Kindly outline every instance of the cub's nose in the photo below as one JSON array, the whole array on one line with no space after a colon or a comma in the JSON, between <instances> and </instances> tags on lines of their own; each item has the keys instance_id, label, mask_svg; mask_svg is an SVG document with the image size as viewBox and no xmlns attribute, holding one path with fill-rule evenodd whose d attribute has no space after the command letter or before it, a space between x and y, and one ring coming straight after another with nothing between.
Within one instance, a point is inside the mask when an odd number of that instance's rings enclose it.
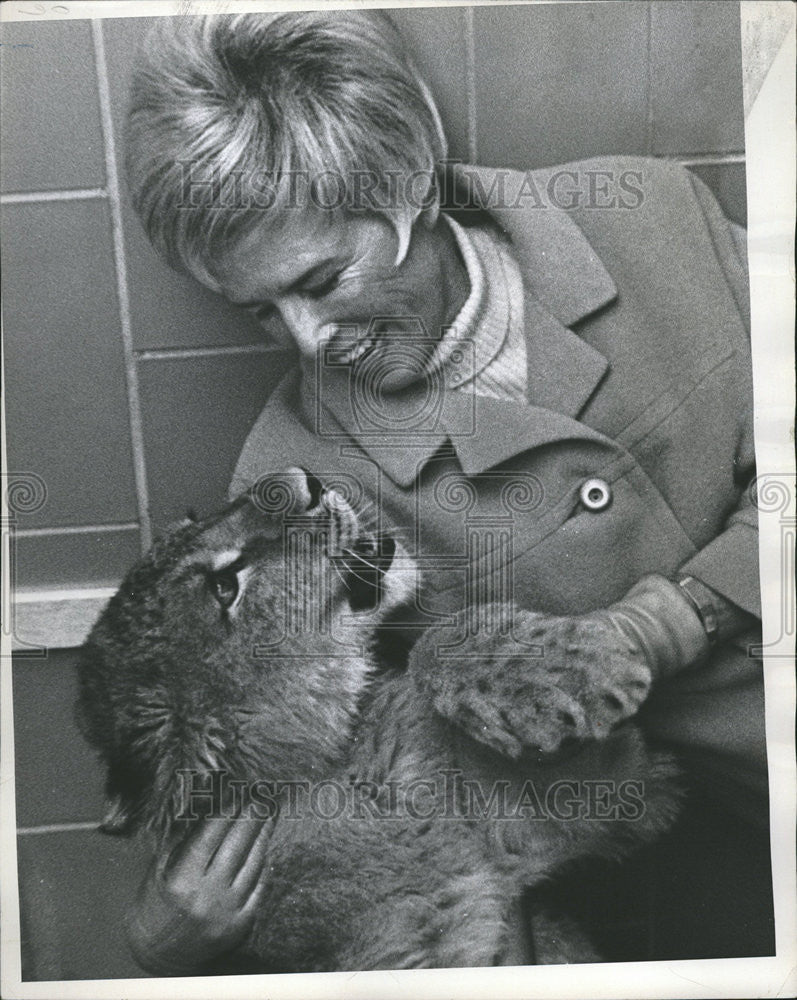
<instances>
[{"instance_id":1,"label":"cub's nose","mask_svg":"<svg viewBox=\"0 0 797 1000\"><path fill-rule=\"evenodd\" d=\"M254 483L248 492L249 500L256 511L271 517L283 517L287 515L299 515L315 510L320 504L325 491L322 483L318 478L299 467L291 467L280 473L264 475Z\"/></svg>"},{"instance_id":2,"label":"cub's nose","mask_svg":"<svg viewBox=\"0 0 797 1000\"><path fill-rule=\"evenodd\" d=\"M314 509L320 504L324 489L320 480L311 473L299 467L290 467L286 472L286 476L290 480L295 496L295 502L294 511L303 512Z\"/></svg>"},{"instance_id":3,"label":"cub's nose","mask_svg":"<svg viewBox=\"0 0 797 1000\"><path fill-rule=\"evenodd\" d=\"M324 487L320 480L309 472L305 472L307 487L310 498L309 509L313 509L319 505L324 491Z\"/></svg>"}]
</instances>

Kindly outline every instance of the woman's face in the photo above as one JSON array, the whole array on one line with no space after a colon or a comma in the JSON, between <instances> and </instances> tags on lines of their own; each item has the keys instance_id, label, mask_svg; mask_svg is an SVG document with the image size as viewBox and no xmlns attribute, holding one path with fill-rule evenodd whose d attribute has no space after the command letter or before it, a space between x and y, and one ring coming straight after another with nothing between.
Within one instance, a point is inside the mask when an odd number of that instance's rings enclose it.
<instances>
[{"instance_id":1,"label":"woman's face","mask_svg":"<svg viewBox=\"0 0 797 1000\"><path fill-rule=\"evenodd\" d=\"M431 229L419 220L414 226L405 258L396 266L399 243L396 231L388 219L375 215L341 217L319 214L298 213L279 230L263 227L251 231L222 256L213 268L225 297L254 314L272 339L285 343L295 342L304 358L314 358L320 345L331 342L342 347L344 359L354 363L370 351L384 352L380 368L391 372L389 388L397 388L414 380L442 334L442 328L454 318L468 294L467 276L449 227L440 218Z\"/></svg>"}]
</instances>

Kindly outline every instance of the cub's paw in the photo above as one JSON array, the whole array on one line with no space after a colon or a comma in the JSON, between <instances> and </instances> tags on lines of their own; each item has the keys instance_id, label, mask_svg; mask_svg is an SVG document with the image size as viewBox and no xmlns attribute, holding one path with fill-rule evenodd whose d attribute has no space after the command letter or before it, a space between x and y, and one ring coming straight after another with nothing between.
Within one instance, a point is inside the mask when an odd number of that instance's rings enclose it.
<instances>
[{"instance_id":1,"label":"cub's paw","mask_svg":"<svg viewBox=\"0 0 797 1000\"><path fill-rule=\"evenodd\" d=\"M479 633L455 639L450 629L434 628L425 633L411 652L410 669L417 685L428 694L436 711L479 741L515 759L527 748L549 754L559 751L566 743L605 739L617 725L635 714L650 690L651 673L642 652L598 613L568 619L515 609L511 633L505 635Z\"/></svg>"}]
</instances>

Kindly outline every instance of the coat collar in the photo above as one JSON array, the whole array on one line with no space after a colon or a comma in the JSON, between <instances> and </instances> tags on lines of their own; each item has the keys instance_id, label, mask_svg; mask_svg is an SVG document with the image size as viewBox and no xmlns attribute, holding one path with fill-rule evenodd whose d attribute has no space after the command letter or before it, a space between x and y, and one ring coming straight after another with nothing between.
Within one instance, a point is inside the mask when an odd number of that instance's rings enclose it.
<instances>
[{"instance_id":1,"label":"coat collar","mask_svg":"<svg viewBox=\"0 0 797 1000\"><path fill-rule=\"evenodd\" d=\"M518 171L457 164L452 168L452 199L456 205L468 205L462 212L453 211L463 222L474 208L487 212L504 230L515 249L527 289L565 327L571 326L611 302L617 294L613 281L587 239L568 213L545 200L547 171Z\"/></svg>"},{"instance_id":2,"label":"coat collar","mask_svg":"<svg viewBox=\"0 0 797 1000\"><path fill-rule=\"evenodd\" d=\"M575 420L609 368L606 358L568 328L610 303L617 295L614 283L580 229L564 210L525 204L519 196L529 179L522 173L484 168L457 166L455 181L468 192L471 206L487 211L506 233L514 247L524 281L528 376L528 405L489 399L469 392L439 393L435 404L434 386L425 383L382 398L377 408L368 413L367 397L351 372L330 372L320 356L314 372L305 370L302 394L307 422L321 438L344 445L355 441L398 486L411 486L424 464L443 448L453 448L465 474L475 475L531 448L565 438L590 437L595 433ZM500 205L479 196L500 190Z\"/></svg>"}]
</instances>

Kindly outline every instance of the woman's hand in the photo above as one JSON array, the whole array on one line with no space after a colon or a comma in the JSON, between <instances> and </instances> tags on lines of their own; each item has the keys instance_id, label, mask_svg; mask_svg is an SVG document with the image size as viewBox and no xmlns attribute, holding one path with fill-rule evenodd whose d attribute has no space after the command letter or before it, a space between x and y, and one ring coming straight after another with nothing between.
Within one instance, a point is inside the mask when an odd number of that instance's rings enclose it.
<instances>
[{"instance_id":1,"label":"woman's hand","mask_svg":"<svg viewBox=\"0 0 797 1000\"><path fill-rule=\"evenodd\" d=\"M135 907L128 919L128 938L136 960L147 970L163 975L194 974L205 963L229 952L244 942L251 928L265 885L263 870L273 822L238 819L205 819L165 857L156 859L150 867L140 887Z\"/></svg>"}]
</instances>

